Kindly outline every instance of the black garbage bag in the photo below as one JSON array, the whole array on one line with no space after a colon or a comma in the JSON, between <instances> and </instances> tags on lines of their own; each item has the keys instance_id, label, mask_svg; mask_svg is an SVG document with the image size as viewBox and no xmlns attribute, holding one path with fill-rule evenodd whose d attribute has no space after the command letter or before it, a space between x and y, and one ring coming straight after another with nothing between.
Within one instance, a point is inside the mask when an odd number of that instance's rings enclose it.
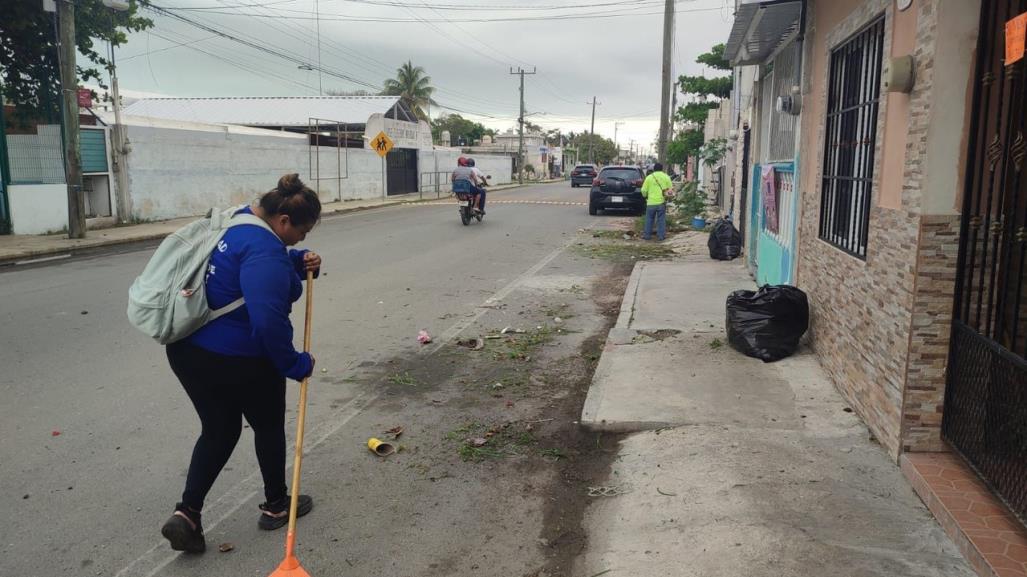
<instances>
[{"instance_id":1,"label":"black garbage bag","mask_svg":"<svg viewBox=\"0 0 1027 577\"><path fill-rule=\"evenodd\" d=\"M735 291L728 296L726 306L727 338L732 347L746 355L770 362L790 356L797 350L801 338L808 328L809 320L809 306L806 294L798 288L788 285L766 285L755 291L743 290Z\"/></svg>"},{"instance_id":2,"label":"black garbage bag","mask_svg":"<svg viewBox=\"0 0 1027 577\"><path fill-rule=\"evenodd\" d=\"M734 226L730 219L721 219L714 226L709 236L708 245L710 257L717 260L732 260L736 258L741 254L742 248L742 238L740 233Z\"/></svg>"}]
</instances>

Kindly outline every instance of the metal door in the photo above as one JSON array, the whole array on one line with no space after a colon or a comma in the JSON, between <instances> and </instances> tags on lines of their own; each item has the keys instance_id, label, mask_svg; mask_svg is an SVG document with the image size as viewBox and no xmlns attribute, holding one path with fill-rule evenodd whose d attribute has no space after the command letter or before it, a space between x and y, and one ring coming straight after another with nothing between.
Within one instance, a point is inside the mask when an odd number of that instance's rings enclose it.
<instances>
[{"instance_id":1,"label":"metal door","mask_svg":"<svg viewBox=\"0 0 1027 577\"><path fill-rule=\"evenodd\" d=\"M1027 182L1023 173L1027 141L1025 121L1024 60L1005 66L1005 22L1026 10L1025 0L983 2L972 120L962 216L956 290L942 434L1023 521L1027 514L1027 308L1024 292L1027 271Z\"/></svg>"},{"instance_id":2,"label":"metal door","mask_svg":"<svg viewBox=\"0 0 1027 577\"><path fill-rule=\"evenodd\" d=\"M396 195L417 192L418 188L417 150L395 148L388 153L386 158L387 170L387 195Z\"/></svg>"}]
</instances>

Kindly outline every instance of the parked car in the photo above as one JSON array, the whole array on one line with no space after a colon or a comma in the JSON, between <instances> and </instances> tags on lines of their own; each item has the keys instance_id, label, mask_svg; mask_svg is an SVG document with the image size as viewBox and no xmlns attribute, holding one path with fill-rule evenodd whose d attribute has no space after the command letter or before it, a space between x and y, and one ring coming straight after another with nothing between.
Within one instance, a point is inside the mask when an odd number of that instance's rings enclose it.
<instances>
[{"instance_id":1,"label":"parked car","mask_svg":"<svg viewBox=\"0 0 1027 577\"><path fill-rule=\"evenodd\" d=\"M597 175L597 167L593 164L582 164L575 166L571 173L571 181L572 187L578 187L582 185L591 185L594 179Z\"/></svg>"},{"instance_id":2,"label":"parked car","mask_svg":"<svg viewBox=\"0 0 1027 577\"><path fill-rule=\"evenodd\" d=\"M589 201L589 215L596 215L599 210L614 209L621 209L641 212L645 211L646 202L641 193L641 189L645 176L641 168L633 166L609 166L603 168L593 181Z\"/></svg>"}]
</instances>

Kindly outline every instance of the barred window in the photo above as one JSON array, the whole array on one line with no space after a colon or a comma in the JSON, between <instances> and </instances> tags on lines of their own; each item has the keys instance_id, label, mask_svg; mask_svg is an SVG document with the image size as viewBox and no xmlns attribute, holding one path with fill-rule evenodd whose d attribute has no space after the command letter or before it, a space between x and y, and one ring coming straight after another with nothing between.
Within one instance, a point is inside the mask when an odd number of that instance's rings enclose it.
<instances>
[{"instance_id":1,"label":"barred window","mask_svg":"<svg viewBox=\"0 0 1027 577\"><path fill-rule=\"evenodd\" d=\"M881 17L831 53L827 112L825 128L825 145L819 234L820 238L859 258L866 258L868 229L880 95L885 18Z\"/></svg>"}]
</instances>

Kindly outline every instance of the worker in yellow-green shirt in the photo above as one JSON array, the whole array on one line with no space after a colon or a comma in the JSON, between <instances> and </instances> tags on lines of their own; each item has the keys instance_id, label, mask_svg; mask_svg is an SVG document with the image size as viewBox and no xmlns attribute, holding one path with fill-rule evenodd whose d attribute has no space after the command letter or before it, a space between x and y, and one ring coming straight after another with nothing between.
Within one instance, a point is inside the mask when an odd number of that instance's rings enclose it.
<instances>
[{"instance_id":1,"label":"worker in yellow-green shirt","mask_svg":"<svg viewBox=\"0 0 1027 577\"><path fill-rule=\"evenodd\" d=\"M666 197L672 189L672 182L669 176L664 172L662 163L656 163L653 168L653 172L646 177L640 192L647 202L643 240L650 240L652 233L654 219L656 221L657 237L660 242L666 239Z\"/></svg>"}]
</instances>

